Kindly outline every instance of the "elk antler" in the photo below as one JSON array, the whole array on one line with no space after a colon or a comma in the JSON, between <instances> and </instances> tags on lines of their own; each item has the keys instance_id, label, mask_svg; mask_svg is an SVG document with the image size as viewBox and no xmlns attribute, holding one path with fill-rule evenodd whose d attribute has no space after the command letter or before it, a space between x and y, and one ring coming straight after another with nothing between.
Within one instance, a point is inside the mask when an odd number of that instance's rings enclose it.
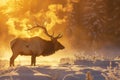
<instances>
[{"instance_id":1,"label":"elk antler","mask_svg":"<svg viewBox=\"0 0 120 80\"><path fill-rule=\"evenodd\" d=\"M62 34L57 34L59 35L54 38L58 39L61 38L63 35Z\"/></svg>"},{"instance_id":2,"label":"elk antler","mask_svg":"<svg viewBox=\"0 0 120 80\"><path fill-rule=\"evenodd\" d=\"M53 36L49 34L46 28L38 24L35 24L37 25L31 28L26 30L30 30L38 27L38 28L42 28L47 36L51 38L55 38ZM54 36L54 33L53 34Z\"/></svg>"}]
</instances>

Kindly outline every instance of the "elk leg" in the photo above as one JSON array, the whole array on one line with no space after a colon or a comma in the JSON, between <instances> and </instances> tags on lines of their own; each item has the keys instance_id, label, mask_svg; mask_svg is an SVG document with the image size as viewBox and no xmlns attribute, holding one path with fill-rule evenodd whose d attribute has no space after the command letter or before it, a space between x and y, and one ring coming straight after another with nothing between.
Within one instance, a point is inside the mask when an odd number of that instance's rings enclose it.
<instances>
[{"instance_id":1,"label":"elk leg","mask_svg":"<svg viewBox=\"0 0 120 80\"><path fill-rule=\"evenodd\" d=\"M33 54L31 57L31 67L33 64Z\"/></svg>"},{"instance_id":2,"label":"elk leg","mask_svg":"<svg viewBox=\"0 0 120 80\"><path fill-rule=\"evenodd\" d=\"M36 56L34 56L33 59L34 66L36 66Z\"/></svg>"},{"instance_id":3,"label":"elk leg","mask_svg":"<svg viewBox=\"0 0 120 80\"><path fill-rule=\"evenodd\" d=\"M13 66L14 66L14 61L18 55L12 55L12 57L10 59L10 67Z\"/></svg>"},{"instance_id":4,"label":"elk leg","mask_svg":"<svg viewBox=\"0 0 120 80\"><path fill-rule=\"evenodd\" d=\"M31 57L31 66L34 65L35 66L36 61L36 57L37 56L33 55Z\"/></svg>"}]
</instances>

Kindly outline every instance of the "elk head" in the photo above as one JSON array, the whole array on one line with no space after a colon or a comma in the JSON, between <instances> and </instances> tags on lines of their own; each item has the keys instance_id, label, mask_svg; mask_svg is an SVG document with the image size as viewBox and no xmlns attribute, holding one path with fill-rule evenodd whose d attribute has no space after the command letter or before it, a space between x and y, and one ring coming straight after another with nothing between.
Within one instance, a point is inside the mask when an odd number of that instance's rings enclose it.
<instances>
[{"instance_id":1,"label":"elk head","mask_svg":"<svg viewBox=\"0 0 120 80\"><path fill-rule=\"evenodd\" d=\"M58 36L54 37L51 38L51 40L54 44L54 46L55 50L64 49L65 47L58 41L56 41L62 37L62 35L60 33Z\"/></svg>"}]
</instances>

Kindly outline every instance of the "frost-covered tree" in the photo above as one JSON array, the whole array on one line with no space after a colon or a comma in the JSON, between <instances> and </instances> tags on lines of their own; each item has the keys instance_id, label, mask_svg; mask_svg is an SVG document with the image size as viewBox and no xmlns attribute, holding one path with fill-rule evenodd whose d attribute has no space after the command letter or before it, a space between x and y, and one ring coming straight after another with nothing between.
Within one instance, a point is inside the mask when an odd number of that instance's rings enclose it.
<instances>
[{"instance_id":1,"label":"frost-covered tree","mask_svg":"<svg viewBox=\"0 0 120 80\"><path fill-rule=\"evenodd\" d=\"M91 50L95 52L96 49L96 51L101 49L101 47L105 48L116 46L120 46L120 42L119 44L120 38L120 19L119 21L120 17L120 0L81 0L78 2L71 5L73 5L73 9L71 13L67 14L68 16L67 21L68 19L68 23L66 31L67 31L69 36L68 36L71 43L74 48L79 50L81 49L90 51Z\"/></svg>"},{"instance_id":2,"label":"frost-covered tree","mask_svg":"<svg viewBox=\"0 0 120 80\"><path fill-rule=\"evenodd\" d=\"M92 49L93 47L93 50L97 49L98 45L99 42L102 41L103 37L104 39L104 35L105 31L104 28L106 25L107 21L107 17L106 12L107 14L106 7L107 9L105 0L91 0L93 1L89 0L85 0L83 3L82 18L81 16L82 20L81 19L82 23L82 24L87 31L87 35L91 38L88 40L92 41L90 43Z\"/></svg>"},{"instance_id":3,"label":"frost-covered tree","mask_svg":"<svg viewBox=\"0 0 120 80\"><path fill-rule=\"evenodd\" d=\"M107 3L107 14L109 18L108 19L108 24L106 29L106 33L109 39L112 43L116 45L116 43L119 47L120 45L119 40L120 42L120 0L108 0Z\"/></svg>"}]
</instances>

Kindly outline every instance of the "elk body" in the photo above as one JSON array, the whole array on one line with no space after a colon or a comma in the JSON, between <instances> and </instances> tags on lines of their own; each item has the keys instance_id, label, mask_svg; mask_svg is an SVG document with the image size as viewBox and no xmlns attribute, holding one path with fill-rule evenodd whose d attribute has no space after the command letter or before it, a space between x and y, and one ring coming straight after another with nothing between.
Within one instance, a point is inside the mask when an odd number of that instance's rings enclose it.
<instances>
[{"instance_id":1,"label":"elk body","mask_svg":"<svg viewBox=\"0 0 120 80\"><path fill-rule=\"evenodd\" d=\"M48 41L49 40L45 40L41 38L36 36L37 37L27 38L17 38L11 41L10 43L11 49L13 53L10 59L10 66L14 66L14 61L18 55L32 56L31 57L31 65L34 65L35 67L36 61L36 57L39 56L48 56L54 53L59 50L64 49L64 46L59 42L56 40L62 37L63 36L59 34L57 37L53 37L52 35L49 35L45 27L43 27L38 25L36 26L42 28L45 32L46 35L52 39Z\"/></svg>"}]
</instances>

